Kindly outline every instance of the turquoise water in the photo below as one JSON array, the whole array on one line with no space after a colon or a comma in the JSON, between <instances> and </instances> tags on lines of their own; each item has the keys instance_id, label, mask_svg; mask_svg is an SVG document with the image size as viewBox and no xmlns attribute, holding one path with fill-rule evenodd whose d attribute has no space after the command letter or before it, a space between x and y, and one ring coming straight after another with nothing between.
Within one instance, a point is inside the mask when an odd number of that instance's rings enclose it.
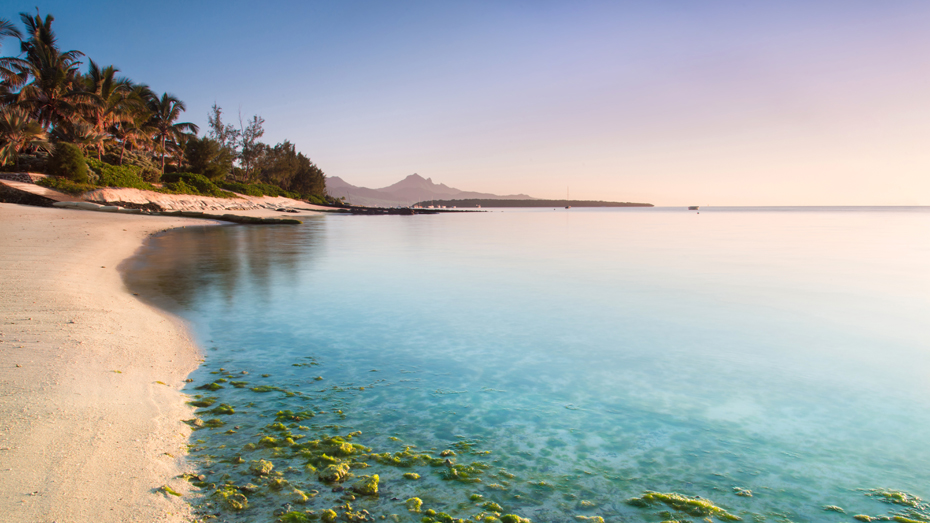
<instances>
[{"instance_id":1,"label":"turquoise water","mask_svg":"<svg viewBox=\"0 0 930 523\"><path fill-rule=\"evenodd\" d=\"M887 489L930 498L930 212L926 209L703 209L700 214L670 209L559 209L420 216L317 216L296 227L231 226L178 229L152 239L126 275L129 287L191 321L207 357L186 392L217 400L197 415L224 425L195 431L190 458L204 475L200 509L227 521L274 521L281 512L296 511L315 518L331 507L343 517L420 521L429 509L462 519L514 513L540 523L599 516L606 521L700 520L707 515L657 503L628 503L648 490L704 498L744 521L853 521L852 515L895 516L930 522L928 506L912 497L889 497L871 489ZM321 453L348 464L352 475L379 475L379 496L351 493L358 477L330 484L319 479L327 463ZM242 488L249 508L235 510L212 491L226 483ZM258 476L247 469L260 459L273 463L273 473ZM403 502L414 496L423 500L421 513L410 512ZM207 413L221 403L234 407L234 415ZM194 388L219 379L223 388L211 392ZM398 467L384 454L405 450ZM359 445L339 454L340 441ZM260 384L281 389L255 393Z\"/></svg>"}]
</instances>

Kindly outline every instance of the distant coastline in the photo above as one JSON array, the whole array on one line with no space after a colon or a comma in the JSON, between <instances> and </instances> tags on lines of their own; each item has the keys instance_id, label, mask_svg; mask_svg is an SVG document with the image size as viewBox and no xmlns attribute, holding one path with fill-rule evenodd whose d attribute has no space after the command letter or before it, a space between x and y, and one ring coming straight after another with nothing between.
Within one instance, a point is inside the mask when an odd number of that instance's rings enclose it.
<instances>
[{"instance_id":1,"label":"distant coastline","mask_svg":"<svg viewBox=\"0 0 930 523\"><path fill-rule=\"evenodd\" d=\"M519 199L454 199L452 200L430 200L418 202L414 205L423 207L438 206L464 208L475 208L480 207L484 208L517 207L617 207L651 207L655 205L648 203L618 202L582 200L551 200L533 199L529 200Z\"/></svg>"}]
</instances>

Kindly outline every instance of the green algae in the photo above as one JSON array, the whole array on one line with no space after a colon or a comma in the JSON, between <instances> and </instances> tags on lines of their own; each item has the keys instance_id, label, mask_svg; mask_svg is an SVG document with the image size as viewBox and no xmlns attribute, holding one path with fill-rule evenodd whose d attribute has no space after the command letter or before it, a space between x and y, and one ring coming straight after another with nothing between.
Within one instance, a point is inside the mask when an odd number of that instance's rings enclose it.
<instances>
[{"instance_id":1,"label":"green algae","mask_svg":"<svg viewBox=\"0 0 930 523\"><path fill-rule=\"evenodd\" d=\"M417 513L421 511L422 505L423 503L421 499L416 497L412 497L405 501L405 505L408 511Z\"/></svg>"},{"instance_id":2,"label":"green algae","mask_svg":"<svg viewBox=\"0 0 930 523\"><path fill-rule=\"evenodd\" d=\"M250 388L251 391L258 393L265 393L275 391L284 391L280 387L265 385L260 385L255 387Z\"/></svg>"},{"instance_id":3,"label":"green algae","mask_svg":"<svg viewBox=\"0 0 930 523\"><path fill-rule=\"evenodd\" d=\"M375 496L378 494L379 476L376 474L369 476L362 476L361 479L352 486L353 491L359 494L367 496Z\"/></svg>"},{"instance_id":4,"label":"green algae","mask_svg":"<svg viewBox=\"0 0 930 523\"><path fill-rule=\"evenodd\" d=\"M179 497L182 495L176 491L169 486L165 485L159 489L167 494Z\"/></svg>"},{"instance_id":5,"label":"green algae","mask_svg":"<svg viewBox=\"0 0 930 523\"><path fill-rule=\"evenodd\" d=\"M824 512L825 511L829 511L841 513L845 514L845 510L838 506L832 505L828 505L823 507Z\"/></svg>"},{"instance_id":6,"label":"green algae","mask_svg":"<svg viewBox=\"0 0 930 523\"><path fill-rule=\"evenodd\" d=\"M648 491L639 498L632 498L627 500L627 504L641 508L646 508L662 503L677 511L682 512L694 517L705 517L712 516L724 521L740 521L740 518L713 504L708 500L698 497L691 498L675 493L663 493Z\"/></svg>"},{"instance_id":7,"label":"green algae","mask_svg":"<svg viewBox=\"0 0 930 523\"><path fill-rule=\"evenodd\" d=\"M319 474L319 479L326 483L335 483L344 481L348 478L350 466L346 463L339 463L326 466Z\"/></svg>"},{"instance_id":8,"label":"green algae","mask_svg":"<svg viewBox=\"0 0 930 523\"><path fill-rule=\"evenodd\" d=\"M500 513L504 511L499 504L489 501L482 505L482 509L483 508L488 511Z\"/></svg>"},{"instance_id":9,"label":"green algae","mask_svg":"<svg viewBox=\"0 0 930 523\"><path fill-rule=\"evenodd\" d=\"M738 496L745 497L752 497L752 491L748 489L746 489L739 487L734 487L733 489L734 493Z\"/></svg>"},{"instance_id":10,"label":"green algae","mask_svg":"<svg viewBox=\"0 0 930 523\"><path fill-rule=\"evenodd\" d=\"M202 408L205 407L209 407L216 403L216 401L219 399L215 397L205 397L187 403L193 406Z\"/></svg>"},{"instance_id":11,"label":"green algae","mask_svg":"<svg viewBox=\"0 0 930 523\"><path fill-rule=\"evenodd\" d=\"M265 460L254 460L250 462L249 468L249 472L253 475L258 476L262 476L267 475L271 473L274 467L272 462Z\"/></svg>"},{"instance_id":12,"label":"green algae","mask_svg":"<svg viewBox=\"0 0 930 523\"><path fill-rule=\"evenodd\" d=\"M289 483L287 480L280 478L273 478L267 482L267 486L271 489L277 491L281 490L289 485Z\"/></svg>"},{"instance_id":13,"label":"green algae","mask_svg":"<svg viewBox=\"0 0 930 523\"><path fill-rule=\"evenodd\" d=\"M230 405L222 403L220 405L206 412L216 415L230 415L235 414L234 408Z\"/></svg>"},{"instance_id":14,"label":"green algae","mask_svg":"<svg viewBox=\"0 0 930 523\"><path fill-rule=\"evenodd\" d=\"M871 489L864 495L871 497L876 498L883 502L893 504L900 505L912 508L921 508L922 503L922 499L906 492L886 489Z\"/></svg>"},{"instance_id":15,"label":"green algae","mask_svg":"<svg viewBox=\"0 0 930 523\"><path fill-rule=\"evenodd\" d=\"M600 516L592 516L576 515L574 519L581 521L586 521L594 523L604 523L604 518ZM667 521L663 523L668 523Z\"/></svg>"},{"instance_id":16,"label":"green algae","mask_svg":"<svg viewBox=\"0 0 930 523\"><path fill-rule=\"evenodd\" d=\"M500 517L501 523L532 523L530 519L521 517L521 516L513 514L508 514Z\"/></svg>"},{"instance_id":17,"label":"green algae","mask_svg":"<svg viewBox=\"0 0 930 523\"><path fill-rule=\"evenodd\" d=\"M308 523L318 518L318 516L312 513L289 511L279 516L277 520L280 523Z\"/></svg>"},{"instance_id":18,"label":"green algae","mask_svg":"<svg viewBox=\"0 0 930 523\"><path fill-rule=\"evenodd\" d=\"M307 410L296 412L296 413L290 410L281 410L276 413L275 418L276 421L293 421L298 422L307 419L313 418L316 415L311 411Z\"/></svg>"},{"instance_id":19,"label":"green algae","mask_svg":"<svg viewBox=\"0 0 930 523\"><path fill-rule=\"evenodd\" d=\"M230 383L233 387L238 388L246 388L249 384L249 382L243 381L231 381Z\"/></svg>"},{"instance_id":20,"label":"green algae","mask_svg":"<svg viewBox=\"0 0 930 523\"><path fill-rule=\"evenodd\" d=\"M215 382L207 384L206 384L196 387L197 390L205 390L214 391L225 388L223 386Z\"/></svg>"},{"instance_id":21,"label":"green algae","mask_svg":"<svg viewBox=\"0 0 930 523\"><path fill-rule=\"evenodd\" d=\"M221 427L225 425L224 421L218 418L215 418L204 421L204 426L210 428L217 428Z\"/></svg>"},{"instance_id":22,"label":"green algae","mask_svg":"<svg viewBox=\"0 0 930 523\"><path fill-rule=\"evenodd\" d=\"M323 511L321 515L321 519L325 522L330 523L336 521L338 515L332 508L327 510Z\"/></svg>"},{"instance_id":23,"label":"green algae","mask_svg":"<svg viewBox=\"0 0 930 523\"><path fill-rule=\"evenodd\" d=\"M859 514L861 515L854 515L853 518L854 519L858 521L870 522L878 518L872 518L871 516L865 515Z\"/></svg>"},{"instance_id":24,"label":"green algae","mask_svg":"<svg viewBox=\"0 0 930 523\"><path fill-rule=\"evenodd\" d=\"M412 473L404 473L403 476L405 479L412 480L416 480L420 479L421 476L419 474L410 472Z\"/></svg>"},{"instance_id":25,"label":"green algae","mask_svg":"<svg viewBox=\"0 0 930 523\"><path fill-rule=\"evenodd\" d=\"M222 506L228 510L237 511L245 510L248 506L248 500L245 495L240 492L233 485L224 485L223 487L219 488L213 493L211 497L218 501Z\"/></svg>"}]
</instances>

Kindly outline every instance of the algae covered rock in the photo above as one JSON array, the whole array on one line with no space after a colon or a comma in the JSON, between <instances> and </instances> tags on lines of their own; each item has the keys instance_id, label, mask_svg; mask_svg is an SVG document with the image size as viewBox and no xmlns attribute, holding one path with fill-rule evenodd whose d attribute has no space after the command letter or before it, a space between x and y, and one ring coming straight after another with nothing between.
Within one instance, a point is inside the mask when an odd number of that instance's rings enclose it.
<instances>
[{"instance_id":1,"label":"algae covered rock","mask_svg":"<svg viewBox=\"0 0 930 523\"><path fill-rule=\"evenodd\" d=\"M303 491L295 488L292 492L289 500L293 503L301 504L305 504L309 500L309 496Z\"/></svg>"},{"instance_id":2,"label":"algae covered rock","mask_svg":"<svg viewBox=\"0 0 930 523\"><path fill-rule=\"evenodd\" d=\"M273 465L270 461L262 460L254 460L250 462L249 471L252 475L261 476L266 475L271 473L273 469Z\"/></svg>"},{"instance_id":3,"label":"algae covered rock","mask_svg":"<svg viewBox=\"0 0 930 523\"><path fill-rule=\"evenodd\" d=\"M403 476L405 479L412 480L416 480L420 479L420 475L416 473L404 473Z\"/></svg>"},{"instance_id":4,"label":"algae covered rock","mask_svg":"<svg viewBox=\"0 0 930 523\"><path fill-rule=\"evenodd\" d=\"M423 503L421 499L416 497L413 497L406 500L405 503L406 508L411 512L420 512Z\"/></svg>"},{"instance_id":5,"label":"algae covered rock","mask_svg":"<svg viewBox=\"0 0 930 523\"><path fill-rule=\"evenodd\" d=\"M319 478L321 481L331 483L344 481L349 476L349 465L345 463L338 463L336 464L332 464L324 468L319 474Z\"/></svg>"},{"instance_id":6,"label":"algae covered rock","mask_svg":"<svg viewBox=\"0 0 930 523\"><path fill-rule=\"evenodd\" d=\"M502 523L532 523L530 519L526 518L513 514L509 514L503 515L500 519Z\"/></svg>"},{"instance_id":7,"label":"algae covered rock","mask_svg":"<svg viewBox=\"0 0 930 523\"><path fill-rule=\"evenodd\" d=\"M329 509L322 512L321 517L322 521L329 523L336 521L337 514L333 509Z\"/></svg>"},{"instance_id":8,"label":"algae covered rock","mask_svg":"<svg viewBox=\"0 0 930 523\"><path fill-rule=\"evenodd\" d=\"M244 495L232 485L225 485L214 492L212 496L222 506L228 510L236 511L240 511L248 508L248 501L245 495Z\"/></svg>"},{"instance_id":9,"label":"algae covered rock","mask_svg":"<svg viewBox=\"0 0 930 523\"><path fill-rule=\"evenodd\" d=\"M230 415L235 414L234 408L230 405L222 403L220 405L208 411L209 412L215 415Z\"/></svg>"},{"instance_id":10,"label":"algae covered rock","mask_svg":"<svg viewBox=\"0 0 930 523\"><path fill-rule=\"evenodd\" d=\"M739 517L731 514L707 500L699 497L692 498L675 493L663 493L648 491L639 498L632 498L627 500L627 504L642 508L649 507L661 503L677 511L682 512L694 517L705 517L712 516L724 521L741 521Z\"/></svg>"},{"instance_id":11,"label":"algae covered rock","mask_svg":"<svg viewBox=\"0 0 930 523\"><path fill-rule=\"evenodd\" d=\"M379 475L375 474L370 476L364 476L357 482L353 485L352 490L359 494L369 496L374 496L378 494Z\"/></svg>"},{"instance_id":12,"label":"algae covered rock","mask_svg":"<svg viewBox=\"0 0 930 523\"><path fill-rule=\"evenodd\" d=\"M280 490L287 486L290 483L286 480L281 478L275 478L268 482L268 487L275 491Z\"/></svg>"},{"instance_id":13,"label":"algae covered rock","mask_svg":"<svg viewBox=\"0 0 930 523\"><path fill-rule=\"evenodd\" d=\"M308 523L316 519L315 515L307 513L294 511L290 511L283 514L278 517L277 521L280 523Z\"/></svg>"}]
</instances>

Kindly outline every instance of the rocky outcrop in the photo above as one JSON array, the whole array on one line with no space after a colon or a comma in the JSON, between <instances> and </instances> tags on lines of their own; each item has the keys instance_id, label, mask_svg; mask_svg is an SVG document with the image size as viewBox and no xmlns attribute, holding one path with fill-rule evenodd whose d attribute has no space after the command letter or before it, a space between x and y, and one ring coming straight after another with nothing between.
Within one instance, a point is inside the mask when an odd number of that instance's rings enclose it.
<instances>
[{"instance_id":1,"label":"rocky outcrop","mask_svg":"<svg viewBox=\"0 0 930 523\"><path fill-rule=\"evenodd\" d=\"M198 212L215 211L237 211L246 210L307 208L308 204L302 201L281 197L253 197L244 195L234 198L218 198L205 196L178 194L168 194L129 188L101 188L82 195L85 200L98 203L116 205L123 207L138 208L151 211L194 211Z\"/></svg>"}]
</instances>

